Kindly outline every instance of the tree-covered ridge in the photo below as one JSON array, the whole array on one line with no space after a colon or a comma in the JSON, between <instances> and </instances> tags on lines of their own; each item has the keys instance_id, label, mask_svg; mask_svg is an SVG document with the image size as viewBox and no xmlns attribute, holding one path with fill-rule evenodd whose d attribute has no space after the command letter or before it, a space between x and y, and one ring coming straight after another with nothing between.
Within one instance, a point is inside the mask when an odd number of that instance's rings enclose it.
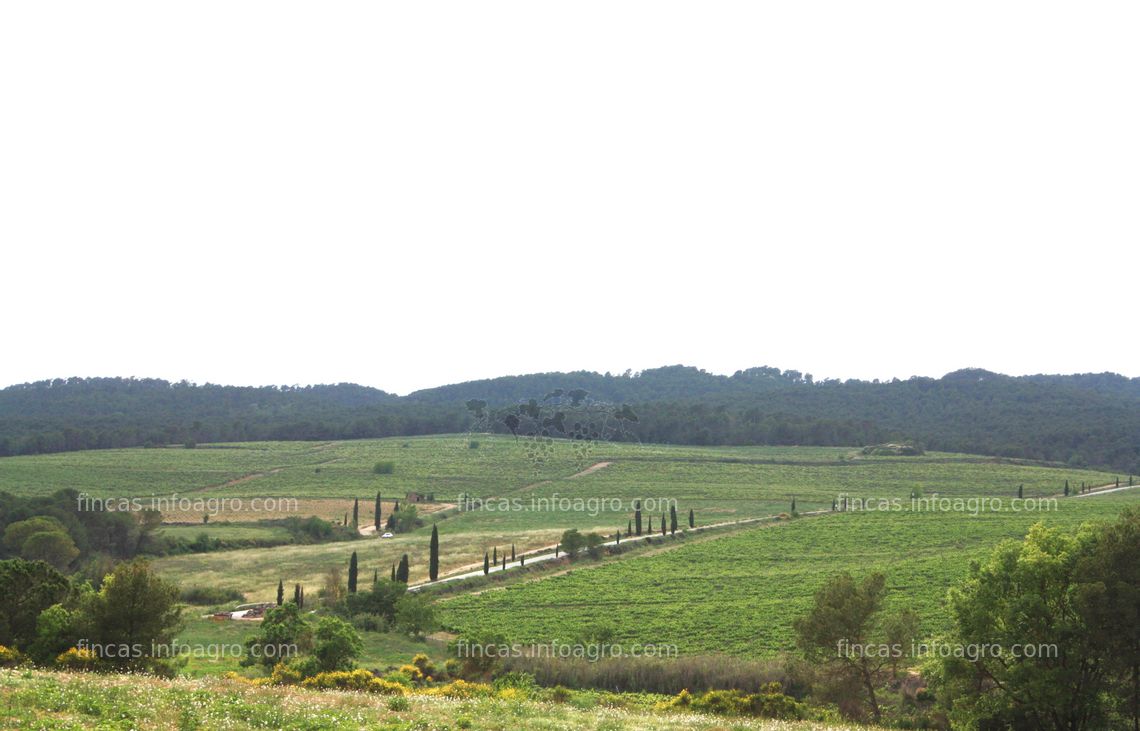
<instances>
[{"instance_id":1,"label":"tree-covered ridge","mask_svg":"<svg viewBox=\"0 0 1140 731\"><path fill-rule=\"evenodd\" d=\"M615 375L584 372L533 374L457 384L398 397L379 390L350 384L298 387L239 387L168 382L155 379L60 379L10 387L0 391L0 456L96 448L259 440L347 439L460 432L476 426L466 402L478 399L493 408L527 403L559 390L587 392L592 400L630 406L639 419L626 437L646 442L697 444L860 445L888 440L915 440L930 449L1030 458L1140 472L1140 379L1110 374L1044 375L1012 377L976 369L957 371L938 379L921 377L886 382L816 380L809 374L760 366L723 377L683 365ZM508 424L491 425L508 433Z\"/></svg>"}]
</instances>

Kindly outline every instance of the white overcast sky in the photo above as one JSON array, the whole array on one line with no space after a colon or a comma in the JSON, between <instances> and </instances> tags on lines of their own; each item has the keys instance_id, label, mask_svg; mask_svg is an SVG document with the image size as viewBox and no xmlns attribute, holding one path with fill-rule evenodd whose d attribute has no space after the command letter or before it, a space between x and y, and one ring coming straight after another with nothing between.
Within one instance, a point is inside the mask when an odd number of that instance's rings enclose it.
<instances>
[{"instance_id":1,"label":"white overcast sky","mask_svg":"<svg viewBox=\"0 0 1140 731\"><path fill-rule=\"evenodd\" d=\"M1136 289L1140 241L1140 6L1133 2L567 2L5 2L0 9L0 385L54 377L129 375L232 384L295 384L353 381L397 392L495 375L577 369L620 372L683 362L720 373L765 364L831 377L887 378L979 367L1010 373L1113 371L1140 377Z\"/></svg>"}]
</instances>

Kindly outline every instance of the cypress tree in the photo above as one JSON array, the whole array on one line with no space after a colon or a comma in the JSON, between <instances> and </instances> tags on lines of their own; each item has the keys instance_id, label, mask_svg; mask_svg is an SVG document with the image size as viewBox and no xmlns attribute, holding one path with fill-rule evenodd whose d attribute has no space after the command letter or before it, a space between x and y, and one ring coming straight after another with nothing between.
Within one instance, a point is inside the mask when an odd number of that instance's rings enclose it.
<instances>
[{"instance_id":1,"label":"cypress tree","mask_svg":"<svg viewBox=\"0 0 1140 731\"><path fill-rule=\"evenodd\" d=\"M393 583L394 582L396 581L396 565L394 562L391 566L391 574L390 579Z\"/></svg>"},{"instance_id":2,"label":"cypress tree","mask_svg":"<svg viewBox=\"0 0 1140 731\"><path fill-rule=\"evenodd\" d=\"M555 558L558 558L559 556L560 544L556 544L555 549Z\"/></svg>"},{"instance_id":3,"label":"cypress tree","mask_svg":"<svg viewBox=\"0 0 1140 731\"><path fill-rule=\"evenodd\" d=\"M796 501L794 496L793 495L791 502L791 512L794 513L796 512Z\"/></svg>"},{"instance_id":4,"label":"cypress tree","mask_svg":"<svg viewBox=\"0 0 1140 731\"><path fill-rule=\"evenodd\" d=\"M357 589L358 567L358 561L357 552L355 551L351 554L348 572L348 589L349 593L356 593Z\"/></svg>"},{"instance_id":5,"label":"cypress tree","mask_svg":"<svg viewBox=\"0 0 1140 731\"><path fill-rule=\"evenodd\" d=\"M298 583L296 583L294 589L294 595L293 599L294 603L300 607L301 603L301 585Z\"/></svg>"},{"instance_id":6,"label":"cypress tree","mask_svg":"<svg viewBox=\"0 0 1140 731\"><path fill-rule=\"evenodd\" d=\"M409 579L409 559L407 554L403 554L402 556L396 572L396 580L401 582L407 584Z\"/></svg>"},{"instance_id":7,"label":"cypress tree","mask_svg":"<svg viewBox=\"0 0 1140 731\"><path fill-rule=\"evenodd\" d=\"M1066 498L1069 494L1069 491L1067 487L1064 492L1064 496L1066 496Z\"/></svg>"},{"instance_id":8,"label":"cypress tree","mask_svg":"<svg viewBox=\"0 0 1140 731\"><path fill-rule=\"evenodd\" d=\"M299 609L303 608L305 596L304 595L304 589L302 584L300 587L300 600L298 604Z\"/></svg>"},{"instance_id":9,"label":"cypress tree","mask_svg":"<svg viewBox=\"0 0 1140 731\"><path fill-rule=\"evenodd\" d=\"M690 528L695 528L695 518L693 509L690 509L689 514L689 518L688 520Z\"/></svg>"},{"instance_id":10,"label":"cypress tree","mask_svg":"<svg viewBox=\"0 0 1140 731\"><path fill-rule=\"evenodd\" d=\"M626 536L630 535L633 533L632 526L632 520L628 520L627 523L627 531Z\"/></svg>"},{"instance_id":11,"label":"cypress tree","mask_svg":"<svg viewBox=\"0 0 1140 731\"><path fill-rule=\"evenodd\" d=\"M348 525L348 514L347 511L344 515L343 521L343 525L346 526Z\"/></svg>"},{"instance_id":12,"label":"cypress tree","mask_svg":"<svg viewBox=\"0 0 1140 731\"><path fill-rule=\"evenodd\" d=\"M354 497L353 518L353 526L358 528L359 524L359 499Z\"/></svg>"},{"instance_id":13,"label":"cypress tree","mask_svg":"<svg viewBox=\"0 0 1140 731\"><path fill-rule=\"evenodd\" d=\"M667 527L666 523L665 514L663 513L661 517L660 525L661 527L661 533L664 537L667 533Z\"/></svg>"},{"instance_id":14,"label":"cypress tree","mask_svg":"<svg viewBox=\"0 0 1140 731\"><path fill-rule=\"evenodd\" d=\"M433 524L433 528L430 543L429 568L429 580L434 582L438 579L439 565L439 539L437 525Z\"/></svg>"},{"instance_id":15,"label":"cypress tree","mask_svg":"<svg viewBox=\"0 0 1140 731\"><path fill-rule=\"evenodd\" d=\"M485 575L489 574L490 564L489 558L489 554L485 552L483 570Z\"/></svg>"},{"instance_id":16,"label":"cypress tree","mask_svg":"<svg viewBox=\"0 0 1140 731\"><path fill-rule=\"evenodd\" d=\"M677 530L678 524L676 509L675 505L670 505L670 533L675 534Z\"/></svg>"},{"instance_id":17,"label":"cypress tree","mask_svg":"<svg viewBox=\"0 0 1140 731\"><path fill-rule=\"evenodd\" d=\"M619 529L616 534L615 541L615 546L620 546L621 534L620 529Z\"/></svg>"},{"instance_id":18,"label":"cypress tree","mask_svg":"<svg viewBox=\"0 0 1140 731\"><path fill-rule=\"evenodd\" d=\"M515 545L513 542L511 545L511 562L515 561L516 557L516 550Z\"/></svg>"},{"instance_id":19,"label":"cypress tree","mask_svg":"<svg viewBox=\"0 0 1140 731\"><path fill-rule=\"evenodd\" d=\"M373 585L375 586L378 582L378 570L374 569Z\"/></svg>"},{"instance_id":20,"label":"cypress tree","mask_svg":"<svg viewBox=\"0 0 1140 731\"><path fill-rule=\"evenodd\" d=\"M381 493L377 492L375 500L374 511L374 525L376 532L379 532L381 528Z\"/></svg>"},{"instance_id":21,"label":"cypress tree","mask_svg":"<svg viewBox=\"0 0 1140 731\"><path fill-rule=\"evenodd\" d=\"M648 516L648 527L647 534L651 535L654 531L652 521L652 516Z\"/></svg>"},{"instance_id":22,"label":"cypress tree","mask_svg":"<svg viewBox=\"0 0 1140 731\"><path fill-rule=\"evenodd\" d=\"M636 536L642 536L642 518L640 505L640 500L635 502L635 518L634 516Z\"/></svg>"},{"instance_id":23,"label":"cypress tree","mask_svg":"<svg viewBox=\"0 0 1140 731\"><path fill-rule=\"evenodd\" d=\"M519 564L520 568L524 566L525 560L525 556L520 554L519 559Z\"/></svg>"},{"instance_id":24,"label":"cypress tree","mask_svg":"<svg viewBox=\"0 0 1140 731\"><path fill-rule=\"evenodd\" d=\"M492 558L492 563L496 565L498 565L498 561L497 546L493 547Z\"/></svg>"},{"instance_id":25,"label":"cypress tree","mask_svg":"<svg viewBox=\"0 0 1140 731\"><path fill-rule=\"evenodd\" d=\"M1067 490L1069 486L1069 480L1066 479L1065 482L1065 489Z\"/></svg>"},{"instance_id":26,"label":"cypress tree","mask_svg":"<svg viewBox=\"0 0 1140 731\"><path fill-rule=\"evenodd\" d=\"M831 511L834 512L837 510L837 501L833 499L832 508L831 506ZM913 498L913 494L912 492L912 496Z\"/></svg>"},{"instance_id":27,"label":"cypress tree","mask_svg":"<svg viewBox=\"0 0 1140 731\"><path fill-rule=\"evenodd\" d=\"M393 512L398 512L399 510L399 504L397 499L395 502L394 500L394 505Z\"/></svg>"},{"instance_id":28,"label":"cypress tree","mask_svg":"<svg viewBox=\"0 0 1140 731\"><path fill-rule=\"evenodd\" d=\"M276 602L277 606L282 606L284 602L284 593L283 580L279 580L279 584L277 589L277 593Z\"/></svg>"},{"instance_id":29,"label":"cypress tree","mask_svg":"<svg viewBox=\"0 0 1140 731\"><path fill-rule=\"evenodd\" d=\"M1023 485L1019 485L1018 490L1017 496L1019 499L1023 498Z\"/></svg>"},{"instance_id":30,"label":"cypress tree","mask_svg":"<svg viewBox=\"0 0 1140 731\"><path fill-rule=\"evenodd\" d=\"M390 531L394 531L396 529L396 525L395 512L389 514L388 518L386 522L386 530Z\"/></svg>"},{"instance_id":31,"label":"cypress tree","mask_svg":"<svg viewBox=\"0 0 1140 731\"><path fill-rule=\"evenodd\" d=\"M1120 481L1119 477L1116 477L1115 483L1115 487L1119 488L1120 486Z\"/></svg>"}]
</instances>

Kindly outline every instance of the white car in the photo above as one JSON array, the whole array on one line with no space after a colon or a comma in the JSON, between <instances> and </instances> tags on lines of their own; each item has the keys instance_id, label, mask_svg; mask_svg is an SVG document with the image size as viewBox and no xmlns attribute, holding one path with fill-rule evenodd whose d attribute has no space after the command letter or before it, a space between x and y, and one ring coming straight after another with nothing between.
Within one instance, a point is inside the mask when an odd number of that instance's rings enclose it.
<instances>
[{"instance_id":1,"label":"white car","mask_svg":"<svg viewBox=\"0 0 1140 731\"><path fill-rule=\"evenodd\" d=\"M390 532L386 532L381 535L381 538L390 538L394 537L392 533Z\"/></svg>"}]
</instances>

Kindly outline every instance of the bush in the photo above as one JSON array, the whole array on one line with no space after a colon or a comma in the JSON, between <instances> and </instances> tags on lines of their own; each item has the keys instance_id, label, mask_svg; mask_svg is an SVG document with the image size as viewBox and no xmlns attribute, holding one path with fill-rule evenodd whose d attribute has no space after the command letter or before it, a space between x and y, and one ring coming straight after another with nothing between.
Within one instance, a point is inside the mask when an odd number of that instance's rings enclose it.
<instances>
[{"instance_id":1,"label":"bush","mask_svg":"<svg viewBox=\"0 0 1140 731\"><path fill-rule=\"evenodd\" d=\"M213 606L235 601L239 602L244 600L244 593L233 589L224 589L216 587L205 587L196 586L183 589L180 593L180 600L188 604L200 606Z\"/></svg>"},{"instance_id":2,"label":"bush","mask_svg":"<svg viewBox=\"0 0 1140 731\"><path fill-rule=\"evenodd\" d=\"M379 475L390 474L394 474L395 465L395 461L378 461L373 467L373 473Z\"/></svg>"},{"instance_id":3,"label":"bush","mask_svg":"<svg viewBox=\"0 0 1140 731\"><path fill-rule=\"evenodd\" d=\"M468 682L460 679L448 684L427 690L426 694L459 699L470 699L494 696L494 689L488 684Z\"/></svg>"},{"instance_id":4,"label":"bush","mask_svg":"<svg viewBox=\"0 0 1140 731\"><path fill-rule=\"evenodd\" d=\"M95 669L98 663L98 658L92 649L81 649L73 647L58 655L55 659L55 665L60 668L68 670L89 671Z\"/></svg>"},{"instance_id":5,"label":"bush","mask_svg":"<svg viewBox=\"0 0 1140 731\"><path fill-rule=\"evenodd\" d=\"M661 704L662 708L701 712L725 716L736 716L741 715L784 720L796 720L808 718L808 709L806 705L783 693L779 683L769 683L759 693L745 694L737 690L712 690L696 696L692 695L687 689L680 692L671 700Z\"/></svg>"},{"instance_id":6,"label":"bush","mask_svg":"<svg viewBox=\"0 0 1140 731\"><path fill-rule=\"evenodd\" d=\"M410 705L406 697L402 695L398 695L386 701L388 710L396 712L409 711Z\"/></svg>"},{"instance_id":7,"label":"bush","mask_svg":"<svg viewBox=\"0 0 1140 731\"><path fill-rule=\"evenodd\" d=\"M329 689L358 691L386 695L401 695L406 692L403 686L376 677L369 671L361 669L350 671L339 671L319 673L315 676L306 679L301 683L302 687L325 690Z\"/></svg>"},{"instance_id":8,"label":"bush","mask_svg":"<svg viewBox=\"0 0 1140 731\"><path fill-rule=\"evenodd\" d=\"M23 656L16 650L0 644L0 667L13 667L23 662Z\"/></svg>"},{"instance_id":9,"label":"bush","mask_svg":"<svg viewBox=\"0 0 1140 731\"><path fill-rule=\"evenodd\" d=\"M469 449L478 449L480 446L480 442L476 440L471 440L468 444Z\"/></svg>"}]
</instances>

